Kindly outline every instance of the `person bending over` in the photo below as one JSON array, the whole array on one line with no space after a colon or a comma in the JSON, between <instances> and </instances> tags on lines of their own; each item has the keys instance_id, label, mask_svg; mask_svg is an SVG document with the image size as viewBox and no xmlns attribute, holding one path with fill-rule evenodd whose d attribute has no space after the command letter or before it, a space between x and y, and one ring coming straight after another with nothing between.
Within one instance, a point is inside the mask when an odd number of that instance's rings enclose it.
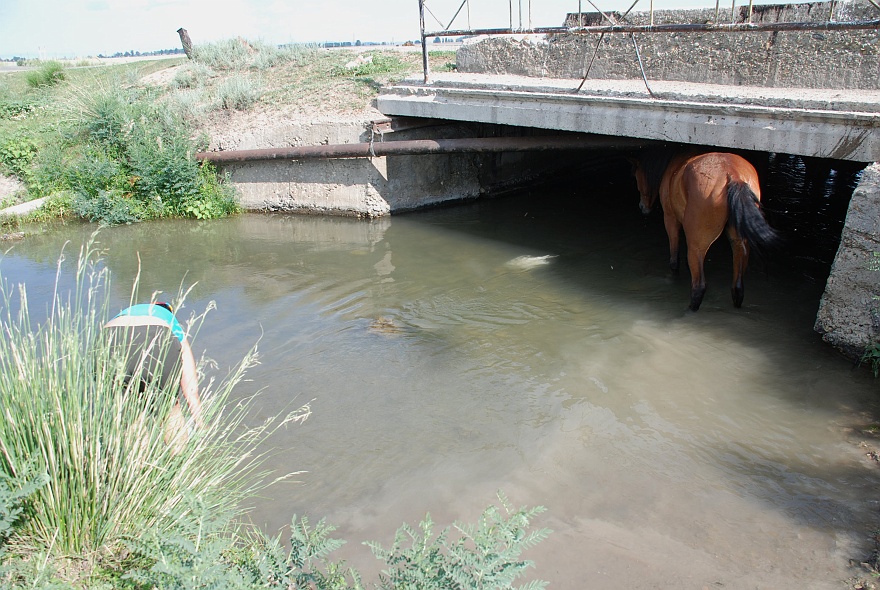
<instances>
[{"instance_id":1,"label":"person bending over","mask_svg":"<svg viewBox=\"0 0 880 590\"><path fill-rule=\"evenodd\" d=\"M126 308L104 325L105 329L123 333L112 336L116 344L125 346L127 382L138 381L131 389L142 393L147 384L157 379L162 390L167 390L170 380L180 366L180 391L186 401L193 420L197 426L202 426L202 409L198 389L198 375L195 361L184 330L174 315L171 305L160 303L139 304ZM184 442L187 434L179 396L175 401L165 427L165 440L167 444Z\"/></svg>"}]
</instances>

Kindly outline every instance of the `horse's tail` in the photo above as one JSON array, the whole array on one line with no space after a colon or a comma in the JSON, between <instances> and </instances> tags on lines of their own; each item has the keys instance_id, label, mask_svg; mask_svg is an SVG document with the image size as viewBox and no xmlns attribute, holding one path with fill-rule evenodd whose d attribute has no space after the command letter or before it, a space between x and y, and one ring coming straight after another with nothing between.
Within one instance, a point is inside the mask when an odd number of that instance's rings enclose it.
<instances>
[{"instance_id":1,"label":"horse's tail","mask_svg":"<svg viewBox=\"0 0 880 590\"><path fill-rule=\"evenodd\" d=\"M756 246L772 246L778 239L778 233L769 226L760 209L760 202L757 196L746 182L729 180L727 190L729 213L729 223L737 232L740 236Z\"/></svg>"}]
</instances>

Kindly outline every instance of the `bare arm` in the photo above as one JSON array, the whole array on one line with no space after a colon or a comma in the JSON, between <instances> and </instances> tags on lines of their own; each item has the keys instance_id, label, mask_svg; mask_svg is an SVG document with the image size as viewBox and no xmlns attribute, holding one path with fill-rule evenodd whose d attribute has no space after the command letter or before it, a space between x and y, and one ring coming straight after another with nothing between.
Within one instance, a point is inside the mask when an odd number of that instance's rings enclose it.
<instances>
[{"instance_id":1,"label":"bare arm","mask_svg":"<svg viewBox=\"0 0 880 590\"><path fill-rule=\"evenodd\" d=\"M201 416L202 407L198 391L198 375L195 361L188 341L184 340L181 343L181 364L182 368L181 379L181 390L188 404L192 416L198 427L204 426Z\"/></svg>"}]
</instances>

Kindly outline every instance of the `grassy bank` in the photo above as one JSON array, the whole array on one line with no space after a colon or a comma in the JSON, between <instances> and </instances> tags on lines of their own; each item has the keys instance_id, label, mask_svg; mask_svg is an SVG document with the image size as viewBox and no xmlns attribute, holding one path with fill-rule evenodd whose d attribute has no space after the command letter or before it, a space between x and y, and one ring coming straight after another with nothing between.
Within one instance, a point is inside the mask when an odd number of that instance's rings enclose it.
<instances>
[{"instance_id":1,"label":"grassy bank","mask_svg":"<svg viewBox=\"0 0 880 590\"><path fill-rule=\"evenodd\" d=\"M205 129L218 127L234 112L262 112L307 117L361 113L369 110L380 86L421 70L421 55L417 52L320 50L306 45L282 48L238 39L196 47L195 60L167 59L97 67L65 68L56 62L40 63L35 71L0 74L0 173L22 181L24 189L0 202L0 206L43 197L51 198L36 218L71 216L107 224L128 223L162 217L216 218L238 211L233 191L209 164L199 165L192 155L209 144ZM452 68L454 54L450 52L431 53L432 68ZM359 55L368 58L353 68L345 66ZM19 222L6 220L7 227Z\"/></svg>"}]
</instances>

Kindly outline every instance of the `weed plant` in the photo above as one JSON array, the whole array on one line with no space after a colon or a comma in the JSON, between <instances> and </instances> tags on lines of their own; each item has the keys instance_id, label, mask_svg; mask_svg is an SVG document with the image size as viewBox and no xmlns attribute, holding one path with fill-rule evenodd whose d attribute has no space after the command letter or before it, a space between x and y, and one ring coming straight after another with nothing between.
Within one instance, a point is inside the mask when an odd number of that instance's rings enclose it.
<instances>
[{"instance_id":1,"label":"weed plant","mask_svg":"<svg viewBox=\"0 0 880 590\"><path fill-rule=\"evenodd\" d=\"M876 379L880 374L880 343L873 343L868 345L859 362L868 364Z\"/></svg>"},{"instance_id":2,"label":"weed plant","mask_svg":"<svg viewBox=\"0 0 880 590\"><path fill-rule=\"evenodd\" d=\"M217 102L221 108L229 110L249 110L259 99L262 93L259 83L248 76L240 75L234 75L227 78L220 83L217 88Z\"/></svg>"},{"instance_id":3,"label":"weed plant","mask_svg":"<svg viewBox=\"0 0 880 590\"><path fill-rule=\"evenodd\" d=\"M876 379L880 374L880 341L876 341L868 344L860 359L860 363L868 364ZM868 261L867 268L870 271L876 273L880 272L880 252L873 252ZM880 293L872 294L873 307L870 311L872 318L876 323L880 316Z\"/></svg>"},{"instance_id":4,"label":"weed plant","mask_svg":"<svg viewBox=\"0 0 880 590\"><path fill-rule=\"evenodd\" d=\"M407 71L407 65L398 57L394 55L389 55L377 52L366 54L372 58L369 62L360 64L354 67L350 68L340 65L333 67L333 75L341 77L351 76L356 77L375 77L379 75L391 75L396 74L401 75Z\"/></svg>"},{"instance_id":5,"label":"weed plant","mask_svg":"<svg viewBox=\"0 0 880 590\"><path fill-rule=\"evenodd\" d=\"M190 89L201 88L207 85L208 81L217 75L209 66L195 62L189 62L183 66L176 72L172 82L172 87L179 89Z\"/></svg>"},{"instance_id":6,"label":"weed plant","mask_svg":"<svg viewBox=\"0 0 880 590\"><path fill-rule=\"evenodd\" d=\"M262 70L288 63L300 64L309 59L311 55L315 50L315 46L294 44L281 47L268 44L261 41L249 41L242 38L235 38L208 44L197 45L194 49L194 61L212 69L226 71Z\"/></svg>"},{"instance_id":7,"label":"weed plant","mask_svg":"<svg viewBox=\"0 0 880 590\"><path fill-rule=\"evenodd\" d=\"M346 542L331 536L336 529L322 520L312 527L307 517L293 516L287 541L235 525L228 515L209 512L195 505L173 530L163 535L151 533L129 543L129 548L137 554L145 556L152 565L132 571L126 577L151 588L223 588L236 589L277 588L313 588L319 590L361 590L365 587L360 573L342 561L335 561L330 555ZM405 523L397 530L392 546L386 549L376 542L364 542L387 567L374 586L379 590L508 590L535 564L521 558L522 552L545 539L550 531L542 528L529 533L530 520L544 508L514 510L502 493L498 494L500 506L489 506L475 525L458 523L435 534L430 514L420 523L420 533ZM518 590L536 590L546 586L545 581L533 580Z\"/></svg>"},{"instance_id":8,"label":"weed plant","mask_svg":"<svg viewBox=\"0 0 880 590\"><path fill-rule=\"evenodd\" d=\"M128 90L110 89L81 98L79 117L72 127L75 132L69 156L47 169L56 169L58 173L48 175L54 182L54 189L68 189L75 194L72 206L75 213L90 220L110 224L127 223L159 217L180 216L203 219L219 217L239 211L231 187L219 181L215 170L209 163L199 164L193 157L197 147L190 137L188 124L179 114L162 108L143 90L133 88Z\"/></svg>"},{"instance_id":9,"label":"weed plant","mask_svg":"<svg viewBox=\"0 0 880 590\"><path fill-rule=\"evenodd\" d=\"M37 88L47 86L52 86L58 84L66 79L66 75L64 71L64 65L57 61L47 61L41 63L36 69L27 73L26 79L29 86L33 88Z\"/></svg>"}]
</instances>

